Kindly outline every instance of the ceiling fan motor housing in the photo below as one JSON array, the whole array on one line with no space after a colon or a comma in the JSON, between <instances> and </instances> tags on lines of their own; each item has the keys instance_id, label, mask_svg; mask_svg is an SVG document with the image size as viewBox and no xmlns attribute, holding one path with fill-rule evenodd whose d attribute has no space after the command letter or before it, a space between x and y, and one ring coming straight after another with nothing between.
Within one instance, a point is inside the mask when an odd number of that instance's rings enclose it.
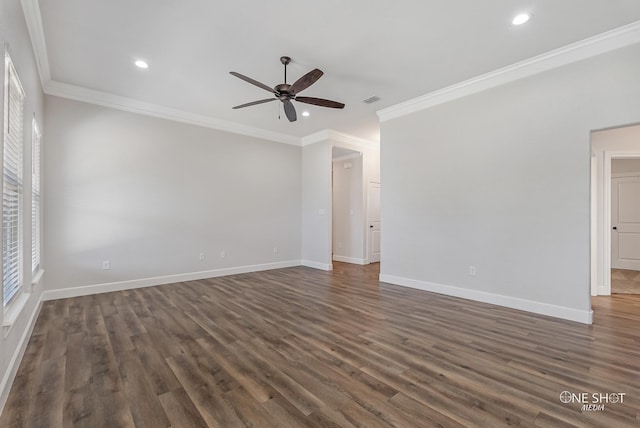
<instances>
[{"instance_id":1,"label":"ceiling fan motor housing","mask_svg":"<svg viewBox=\"0 0 640 428\"><path fill-rule=\"evenodd\" d=\"M291 85L289 84L284 83L278 85L274 88L276 92L276 96L281 100L286 99L290 99L294 96L293 95L290 91Z\"/></svg>"}]
</instances>

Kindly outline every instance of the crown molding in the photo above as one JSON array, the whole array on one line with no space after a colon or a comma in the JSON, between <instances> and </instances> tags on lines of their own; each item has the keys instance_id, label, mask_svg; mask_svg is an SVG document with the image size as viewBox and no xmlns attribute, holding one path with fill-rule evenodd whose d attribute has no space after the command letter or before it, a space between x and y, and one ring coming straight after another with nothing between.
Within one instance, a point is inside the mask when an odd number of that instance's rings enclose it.
<instances>
[{"instance_id":1,"label":"crown molding","mask_svg":"<svg viewBox=\"0 0 640 428\"><path fill-rule=\"evenodd\" d=\"M302 147L320 142L330 140L334 142L342 143L359 147L364 148L379 150L379 143L357 137L337 131L329 129L323 130L302 138L301 143Z\"/></svg>"},{"instance_id":2,"label":"crown molding","mask_svg":"<svg viewBox=\"0 0 640 428\"><path fill-rule=\"evenodd\" d=\"M265 130L203 115L200 115L146 102L69 84L51 80L45 83L44 91L46 94L116 109L189 124L248 136L287 144L300 146L300 138L288 135Z\"/></svg>"},{"instance_id":3,"label":"crown molding","mask_svg":"<svg viewBox=\"0 0 640 428\"><path fill-rule=\"evenodd\" d=\"M640 43L640 20L627 25L548 52L514 64L432 92L396 105L377 111L378 116L381 122L401 117L422 110L470 95L517 80L573 63L634 44Z\"/></svg>"},{"instance_id":4,"label":"crown molding","mask_svg":"<svg viewBox=\"0 0 640 428\"><path fill-rule=\"evenodd\" d=\"M280 133L278 133L225 120L197 114L121 96L52 80L50 80L44 84L44 92L49 95L60 97L130 112L228 132L298 146L303 146L326 140L347 144L363 148L379 149L378 143L330 129L326 129L302 138Z\"/></svg>"},{"instance_id":5,"label":"crown molding","mask_svg":"<svg viewBox=\"0 0 640 428\"><path fill-rule=\"evenodd\" d=\"M302 138L301 141L301 146L305 146L313 144L319 142L325 141L329 139L329 129L326 129L309 135Z\"/></svg>"},{"instance_id":6,"label":"crown molding","mask_svg":"<svg viewBox=\"0 0 640 428\"><path fill-rule=\"evenodd\" d=\"M336 142L353 145L365 148L374 149L379 149L379 143L378 143L358 137L333 130L329 129L328 132L329 139Z\"/></svg>"},{"instance_id":7,"label":"crown molding","mask_svg":"<svg viewBox=\"0 0 640 428\"><path fill-rule=\"evenodd\" d=\"M36 62L42 88L44 89L45 85L51 78L50 68L48 58L46 44L38 0L21 0L22 7Z\"/></svg>"}]
</instances>

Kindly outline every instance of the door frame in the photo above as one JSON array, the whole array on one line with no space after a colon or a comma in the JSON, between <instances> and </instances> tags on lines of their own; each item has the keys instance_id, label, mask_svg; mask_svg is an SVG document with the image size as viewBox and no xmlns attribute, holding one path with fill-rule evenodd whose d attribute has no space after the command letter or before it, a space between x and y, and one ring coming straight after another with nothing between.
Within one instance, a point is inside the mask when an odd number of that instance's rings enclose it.
<instances>
[{"instance_id":1,"label":"door frame","mask_svg":"<svg viewBox=\"0 0 640 428\"><path fill-rule=\"evenodd\" d=\"M611 244L611 231L612 225L611 212L612 208L611 201L612 192L611 188L612 184L612 177L611 168L613 159L640 159L640 151L604 151L604 163L603 174L604 178L603 199L604 210L603 215L603 268L604 272L603 285L602 289L598 291L597 295L611 295L611 255L612 251Z\"/></svg>"},{"instance_id":2,"label":"door frame","mask_svg":"<svg viewBox=\"0 0 640 428\"><path fill-rule=\"evenodd\" d=\"M368 264L368 250L362 252L363 258L344 258L334 260L333 247L333 233L334 229L333 214L333 199L334 191L333 172L334 162L352 159L360 159L362 169L361 176L362 198L361 203L362 212L360 220L363 228L367 226L364 224L368 218L366 212L366 199L367 195L365 190L367 173L366 155L364 147L349 144L331 143L329 145L330 168L329 211L329 228L328 233L329 237L328 244L328 258L333 265L333 261L342 261L353 264L364 265ZM334 148L346 149L352 153L333 158L333 152ZM367 233L365 229L360 245L367 245L368 241Z\"/></svg>"},{"instance_id":3,"label":"door frame","mask_svg":"<svg viewBox=\"0 0 640 428\"><path fill-rule=\"evenodd\" d=\"M366 239L366 258L367 264L371 264L371 234L370 230L371 218L371 214L369 208L370 192L371 184L378 184L381 192L381 180L369 180L366 184L366 219L366 223L365 225L366 229L365 233ZM380 202L380 211L382 205Z\"/></svg>"}]
</instances>

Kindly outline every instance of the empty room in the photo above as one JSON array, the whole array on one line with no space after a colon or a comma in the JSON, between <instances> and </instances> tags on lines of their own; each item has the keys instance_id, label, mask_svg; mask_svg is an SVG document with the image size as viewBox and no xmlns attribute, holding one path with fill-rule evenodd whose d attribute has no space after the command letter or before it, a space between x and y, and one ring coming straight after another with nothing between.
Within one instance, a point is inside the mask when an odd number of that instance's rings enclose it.
<instances>
[{"instance_id":1,"label":"empty room","mask_svg":"<svg viewBox=\"0 0 640 428\"><path fill-rule=\"evenodd\" d=\"M3 276L0 347L0 427L298 427L630 427L640 425L640 6L636 0L536 2L531 0L385 1L154 1L0 0L2 156Z\"/></svg>"}]
</instances>

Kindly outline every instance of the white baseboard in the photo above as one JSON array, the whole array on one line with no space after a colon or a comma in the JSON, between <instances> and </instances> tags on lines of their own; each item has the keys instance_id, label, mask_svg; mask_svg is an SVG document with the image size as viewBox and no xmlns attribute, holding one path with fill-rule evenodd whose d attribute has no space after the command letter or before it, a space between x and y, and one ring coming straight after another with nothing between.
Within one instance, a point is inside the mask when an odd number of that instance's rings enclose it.
<instances>
[{"instance_id":1,"label":"white baseboard","mask_svg":"<svg viewBox=\"0 0 640 428\"><path fill-rule=\"evenodd\" d=\"M353 264L364 265L368 264L367 260L358 258L346 257L345 256L333 255L333 260L335 261L349 263Z\"/></svg>"},{"instance_id":2,"label":"white baseboard","mask_svg":"<svg viewBox=\"0 0 640 428\"><path fill-rule=\"evenodd\" d=\"M30 317L26 327L11 358L0 384L0 415L1 415L9 395L11 388L30 338L43 302L43 294L41 294Z\"/></svg>"},{"instance_id":3,"label":"white baseboard","mask_svg":"<svg viewBox=\"0 0 640 428\"><path fill-rule=\"evenodd\" d=\"M300 264L303 266L310 267L316 269L328 271L332 271L333 269L333 265L331 264L327 264L306 260L302 260Z\"/></svg>"},{"instance_id":4,"label":"white baseboard","mask_svg":"<svg viewBox=\"0 0 640 428\"><path fill-rule=\"evenodd\" d=\"M593 310L585 311L513 297L479 291L462 288L446 285L388 275L380 274L379 281L388 283L422 290L477 301L511 308L554 317L587 324L592 324L593 320Z\"/></svg>"},{"instance_id":5,"label":"white baseboard","mask_svg":"<svg viewBox=\"0 0 640 428\"><path fill-rule=\"evenodd\" d=\"M50 290L44 292L43 300L52 300L75 297L131 289L162 285L166 284L239 274L298 266L302 264L300 260L288 261L227 268L220 269L147 278L91 285Z\"/></svg>"}]
</instances>

